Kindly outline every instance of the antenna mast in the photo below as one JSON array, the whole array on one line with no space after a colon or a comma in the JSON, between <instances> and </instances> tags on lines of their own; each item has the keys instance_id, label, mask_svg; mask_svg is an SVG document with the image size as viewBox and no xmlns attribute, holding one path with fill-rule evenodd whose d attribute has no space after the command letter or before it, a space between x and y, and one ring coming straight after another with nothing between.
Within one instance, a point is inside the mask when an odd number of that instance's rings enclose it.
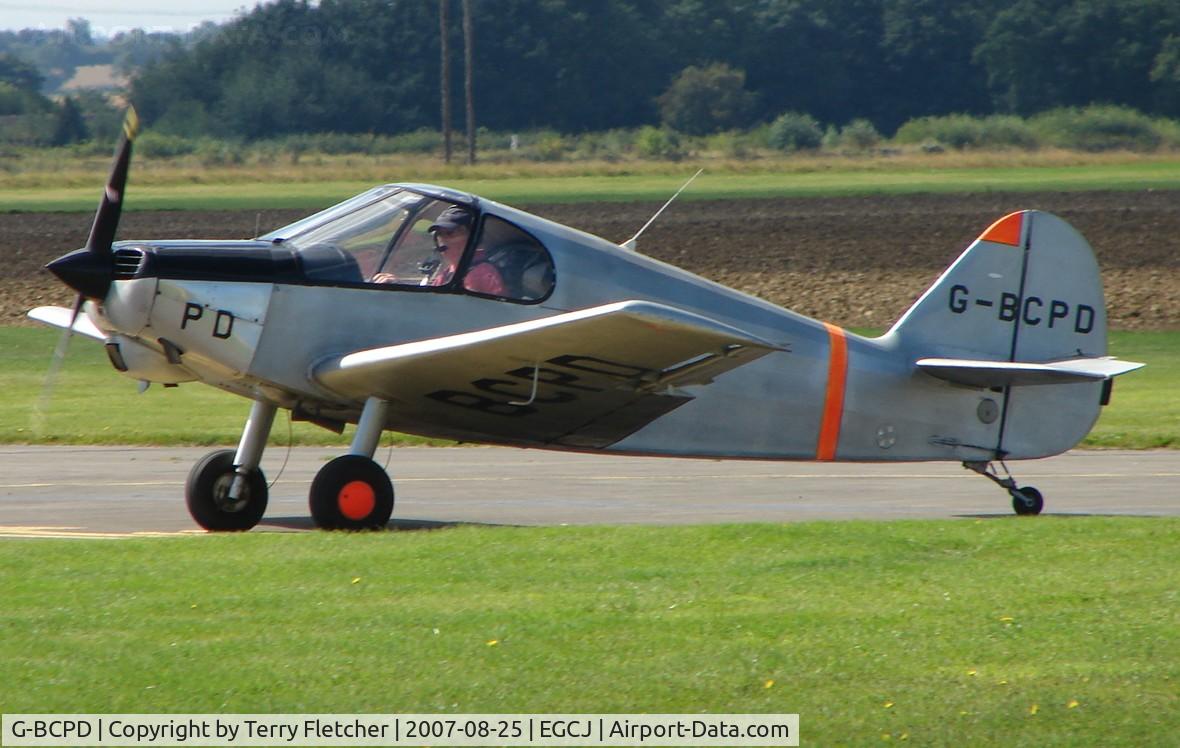
<instances>
[{"instance_id":1,"label":"antenna mast","mask_svg":"<svg viewBox=\"0 0 1180 748\"><path fill-rule=\"evenodd\" d=\"M622 247L629 250L635 250L637 247L637 242L639 237L690 184L704 171L702 167L680 187L668 200L640 229L634 236L620 245Z\"/></svg>"}]
</instances>

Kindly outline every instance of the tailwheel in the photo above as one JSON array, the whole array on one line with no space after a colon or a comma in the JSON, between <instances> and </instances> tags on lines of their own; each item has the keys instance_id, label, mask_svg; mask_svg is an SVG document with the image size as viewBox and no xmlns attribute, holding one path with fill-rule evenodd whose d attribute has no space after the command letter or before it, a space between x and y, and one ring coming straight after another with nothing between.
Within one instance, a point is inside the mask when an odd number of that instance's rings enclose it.
<instances>
[{"instance_id":1,"label":"tailwheel","mask_svg":"<svg viewBox=\"0 0 1180 748\"><path fill-rule=\"evenodd\" d=\"M251 529L260 521L266 509L268 498L268 487L262 471L256 468L243 475L235 495L231 496L234 483L238 475L234 465L235 450L219 450L206 455L193 466L186 483L185 498L187 507L192 517L201 527L211 531L242 531Z\"/></svg>"},{"instance_id":2,"label":"tailwheel","mask_svg":"<svg viewBox=\"0 0 1180 748\"><path fill-rule=\"evenodd\" d=\"M1012 498L1013 509L1017 515L1028 516L1041 514L1044 504L1042 494L1035 488L1027 486L1019 487L1002 460L999 465L1004 469L1005 477L1000 477L989 462L972 461L963 463L964 467L985 477L1005 489Z\"/></svg>"},{"instance_id":3,"label":"tailwheel","mask_svg":"<svg viewBox=\"0 0 1180 748\"><path fill-rule=\"evenodd\" d=\"M317 526L326 529L345 529L349 530L378 529L384 527L390 519L394 503L394 492L392 483L384 470L372 460L360 455L346 455L332 460L318 472L311 486L309 500L311 514Z\"/></svg>"},{"instance_id":4,"label":"tailwheel","mask_svg":"<svg viewBox=\"0 0 1180 748\"><path fill-rule=\"evenodd\" d=\"M1013 508L1016 514L1021 515L1036 515L1041 513L1044 503L1041 493L1035 488L1028 486L1012 490Z\"/></svg>"}]
</instances>

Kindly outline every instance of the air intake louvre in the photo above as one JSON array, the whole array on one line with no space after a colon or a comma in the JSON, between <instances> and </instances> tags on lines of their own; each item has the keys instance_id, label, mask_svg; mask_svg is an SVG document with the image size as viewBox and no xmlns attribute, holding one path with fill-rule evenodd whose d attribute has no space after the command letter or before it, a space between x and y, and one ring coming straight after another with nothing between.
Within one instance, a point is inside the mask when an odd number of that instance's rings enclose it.
<instances>
[{"instance_id":1,"label":"air intake louvre","mask_svg":"<svg viewBox=\"0 0 1180 748\"><path fill-rule=\"evenodd\" d=\"M143 266L146 254L143 250L131 248L122 248L115 250L113 257L114 262L113 269L115 280L135 278Z\"/></svg>"}]
</instances>

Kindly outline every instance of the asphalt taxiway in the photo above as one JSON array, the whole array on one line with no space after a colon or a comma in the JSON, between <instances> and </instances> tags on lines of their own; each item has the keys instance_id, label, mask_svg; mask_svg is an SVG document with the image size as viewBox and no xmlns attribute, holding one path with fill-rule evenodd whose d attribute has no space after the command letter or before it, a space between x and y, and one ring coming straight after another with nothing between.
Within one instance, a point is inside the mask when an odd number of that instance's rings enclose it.
<instances>
[{"instance_id":1,"label":"asphalt taxiway","mask_svg":"<svg viewBox=\"0 0 1180 748\"><path fill-rule=\"evenodd\" d=\"M1013 516L1006 492L955 463L851 464L696 460L602 456L515 449L473 448L398 448L378 451L377 462L387 463L397 492L392 528L409 528L462 523L526 525L630 523L661 524L740 522L785 522L820 519L891 519ZM192 465L208 448L76 447L0 446L0 537L119 537L127 534L201 532L185 510L183 484ZM1036 486L1045 496L1045 515L1180 515L1180 451L1152 451L1074 451L1051 459L1009 463L1020 485ZM267 513L257 530L292 531L312 529L307 507L307 491L317 469L346 449L271 447L263 460L263 471L273 484Z\"/></svg>"}]
</instances>

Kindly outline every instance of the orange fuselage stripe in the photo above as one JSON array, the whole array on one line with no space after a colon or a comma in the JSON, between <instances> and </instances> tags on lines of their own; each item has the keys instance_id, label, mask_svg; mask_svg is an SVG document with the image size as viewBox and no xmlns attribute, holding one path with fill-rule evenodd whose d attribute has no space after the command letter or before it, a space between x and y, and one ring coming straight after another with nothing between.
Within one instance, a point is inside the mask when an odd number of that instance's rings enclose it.
<instances>
[{"instance_id":1,"label":"orange fuselage stripe","mask_svg":"<svg viewBox=\"0 0 1180 748\"><path fill-rule=\"evenodd\" d=\"M843 413L848 359L847 354L847 343L845 332L835 325L824 323L829 336L830 350L828 377L820 431L818 440L816 459L822 461L830 461L835 459Z\"/></svg>"}]
</instances>

